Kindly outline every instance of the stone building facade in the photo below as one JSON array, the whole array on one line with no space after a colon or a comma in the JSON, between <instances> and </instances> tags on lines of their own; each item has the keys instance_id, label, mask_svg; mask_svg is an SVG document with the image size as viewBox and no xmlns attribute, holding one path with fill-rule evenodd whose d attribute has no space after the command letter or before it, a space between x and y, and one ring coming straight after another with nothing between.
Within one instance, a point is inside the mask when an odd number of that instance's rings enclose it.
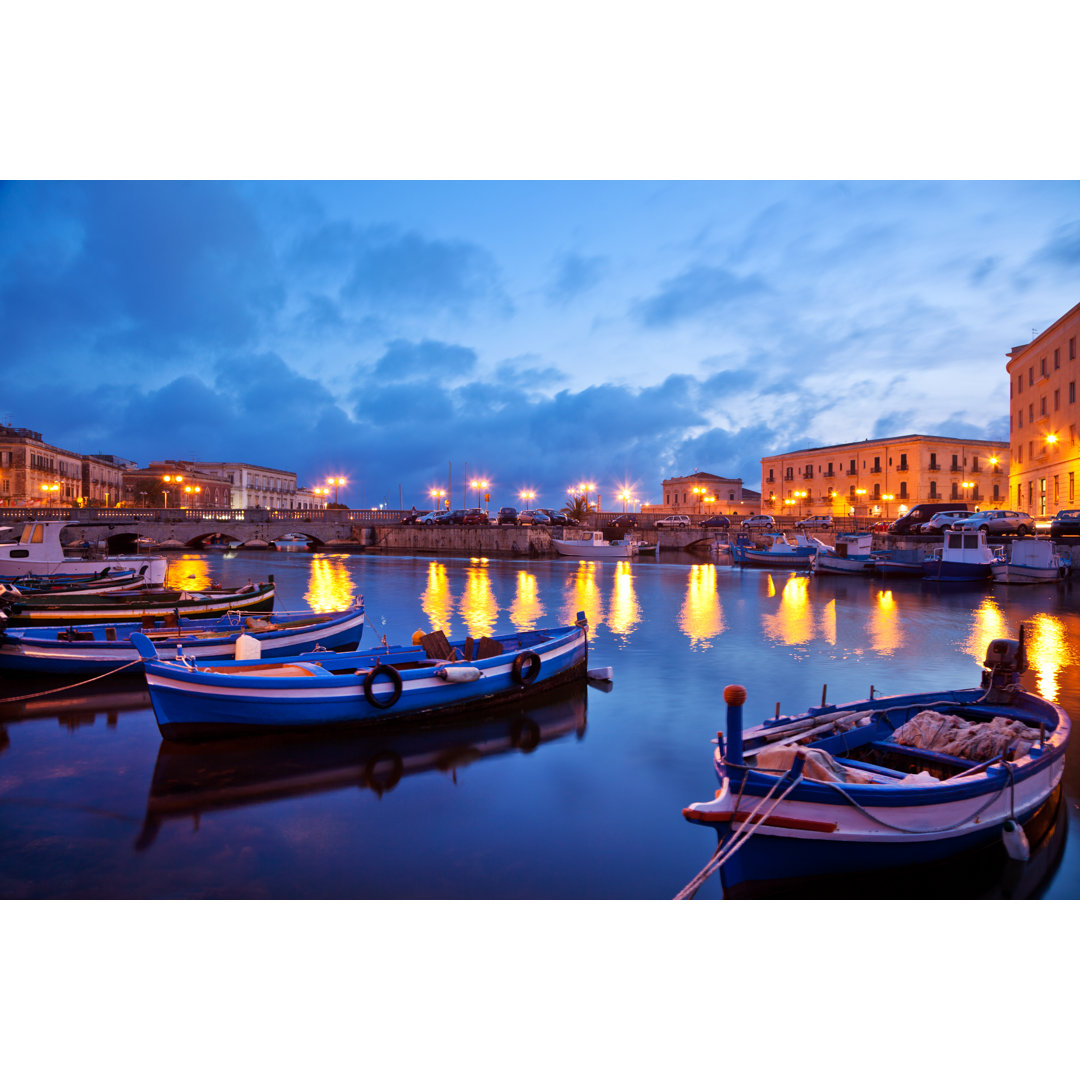
<instances>
[{"instance_id":1,"label":"stone building facade","mask_svg":"<svg viewBox=\"0 0 1080 1080\"><path fill-rule=\"evenodd\" d=\"M1080 470L1080 443L1078 437L1080 406L1077 402L1080 361L1076 358L1080 336L1080 303L1027 344L1010 349L1006 366L1010 381L1010 440L1011 444L1010 485L1011 506L1038 517L1053 516L1058 510L1078 507L1076 480Z\"/></svg>"},{"instance_id":2,"label":"stone building facade","mask_svg":"<svg viewBox=\"0 0 1080 1080\"><path fill-rule=\"evenodd\" d=\"M950 439L942 436L908 435L799 450L762 458L761 512L783 515L831 514L835 517L878 517L891 521L915 504L959 501L984 510L1006 506L1009 496L1009 443L995 441Z\"/></svg>"},{"instance_id":3,"label":"stone building facade","mask_svg":"<svg viewBox=\"0 0 1080 1080\"><path fill-rule=\"evenodd\" d=\"M643 513L685 514L689 516L709 516L719 514L752 514L757 512L761 494L745 488L741 479L724 477L704 471L698 471L688 475L670 478L662 481L663 499L661 504L643 505L641 509Z\"/></svg>"}]
</instances>

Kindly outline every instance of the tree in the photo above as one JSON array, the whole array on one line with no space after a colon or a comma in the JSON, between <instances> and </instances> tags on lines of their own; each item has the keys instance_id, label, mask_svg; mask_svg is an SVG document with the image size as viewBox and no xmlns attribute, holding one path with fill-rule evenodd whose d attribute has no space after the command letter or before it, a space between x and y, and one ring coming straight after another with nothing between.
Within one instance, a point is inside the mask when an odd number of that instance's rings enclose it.
<instances>
[{"instance_id":1,"label":"tree","mask_svg":"<svg viewBox=\"0 0 1080 1080\"><path fill-rule=\"evenodd\" d=\"M582 495L575 495L568 499L563 509L568 514L577 520L581 520L591 513L592 509L586 496Z\"/></svg>"}]
</instances>

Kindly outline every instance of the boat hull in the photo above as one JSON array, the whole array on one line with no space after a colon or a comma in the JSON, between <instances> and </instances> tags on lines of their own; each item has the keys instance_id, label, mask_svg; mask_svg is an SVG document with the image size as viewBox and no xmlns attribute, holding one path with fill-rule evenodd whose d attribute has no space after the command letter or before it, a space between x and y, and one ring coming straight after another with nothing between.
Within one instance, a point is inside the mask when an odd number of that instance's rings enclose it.
<instances>
[{"instance_id":1,"label":"boat hull","mask_svg":"<svg viewBox=\"0 0 1080 1080\"><path fill-rule=\"evenodd\" d=\"M292 617L269 617L276 629L260 632L226 616L217 624L205 625L203 620L182 620L179 634L175 628L145 629L139 623L83 624L90 639L67 640L67 631L36 627L17 629L0 635L0 670L29 674L57 674L92 675L128 666L134 672L141 670L140 655L130 636L138 631L148 636L163 655L171 655L180 644L185 656L202 662L234 658L237 640L243 633L258 640L262 658L290 656L319 648L330 649L357 648L362 637L365 611L361 605L351 611L336 613L320 622ZM106 629L112 630L116 640L106 638Z\"/></svg>"},{"instance_id":2,"label":"boat hull","mask_svg":"<svg viewBox=\"0 0 1080 1080\"><path fill-rule=\"evenodd\" d=\"M569 541L552 539L552 543L560 555L590 559L597 558L630 558L638 554L636 545L629 543L594 544L586 541Z\"/></svg>"},{"instance_id":3,"label":"boat hull","mask_svg":"<svg viewBox=\"0 0 1080 1080\"><path fill-rule=\"evenodd\" d=\"M228 737L249 732L316 730L352 725L367 726L433 714L450 715L505 701L517 700L568 682L585 679L587 667L587 641L584 627L576 626L552 631L534 631L497 640L522 646L468 665L480 671L475 681L457 682L439 677L440 663L428 660L421 648L410 648L334 654L334 658L286 665L295 673L262 674L256 669L225 665L206 672L154 659L145 660L145 673L159 730L164 738L182 740ZM525 683L518 655L525 650L539 657L536 674ZM380 666L393 665L400 679L400 691L395 697L393 680ZM369 678L376 665L381 669Z\"/></svg>"}]
</instances>

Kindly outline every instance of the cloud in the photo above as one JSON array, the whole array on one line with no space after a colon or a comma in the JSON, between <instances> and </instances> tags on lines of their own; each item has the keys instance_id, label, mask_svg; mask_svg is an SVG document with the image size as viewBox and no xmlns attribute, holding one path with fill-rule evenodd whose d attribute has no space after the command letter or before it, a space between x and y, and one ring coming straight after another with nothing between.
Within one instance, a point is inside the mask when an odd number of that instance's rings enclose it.
<instances>
[{"instance_id":1,"label":"cloud","mask_svg":"<svg viewBox=\"0 0 1080 1080\"><path fill-rule=\"evenodd\" d=\"M601 257L586 257L575 254L566 254L559 260L553 276L546 289L546 296L549 303L561 306L565 305L592 289L602 279L607 267L607 260Z\"/></svg>"},{"instance_id":2,"label":"cloud","mask_svg":"<svg viewBox=\"0 0 1080 1080\"><path fill-rule=\"evenodd\" d=\"M765 281L756 275L740 277L720 267L698 266L687 270L677 277L666 281L656 295L632 306L631 312L642 325L652 328L666 327L685 320L700 317L716 317L729 308L734 302L769 291Z\"/></svg>"},{"instance_id":3,"label":"cloud","mask_svg":"<svg viewBox=\"0 0 1080 1080\"><path fill-rule=\"evenodd\" d=\"M403 340L396 340L390 344L375 365L374 374L377 379L398 381L419 379L454 380L470 375L477 365L477 354L472 348L429 340L413 343Z\"/></svg>"},{"instance_id":4,"label":"cloud","mask_svg":"<svg viewBox=\"0 0 1080 1080\"><path fill-rule=\"evenodd\" d=\"M1056 228L1047 241L1033 256L1033 261L1040 262L1075 271L1080 265L1080 220L1074 220Z\"/></svg>"}]
</instances>

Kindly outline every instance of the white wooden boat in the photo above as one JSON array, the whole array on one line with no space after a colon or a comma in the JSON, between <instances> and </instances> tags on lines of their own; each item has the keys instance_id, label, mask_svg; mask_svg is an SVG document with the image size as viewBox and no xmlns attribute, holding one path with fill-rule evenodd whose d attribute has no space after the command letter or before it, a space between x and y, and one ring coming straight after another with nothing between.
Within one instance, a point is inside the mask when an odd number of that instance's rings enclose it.
<instances>
[{"instance_id":1,"label":"white wooden boat","mask_svg":"<svg viewBox=\"0 0 1080 1080\"><path fill-rule=\"evenodd\" d=\"M977 530L948 530L943 534L943 546L934 550L923 562L924 579L933 581L946 582L963 582L990 580L993 566L1004 561L1004 545L989 545L985 532Z\"/></svg>"},{"instance_id":2,"label":"white wooden boat","mask_svg":"<svg viewBox=\"0 0 1080 1080\"><path fill-rule=\"evenodd\" d=\"M866 574L873 571L875 565L871 559L873 535L868 532L862 533L840 533L832 547L817 542L818 546L812 558L812 569L815 574Z\"/></svg>"},{"instance_id":3,"label":"white wooden boat","mask_svg":"<svg viewBox=\"0 0 1080 1080\"><path fill-rule=\"evenodd\" d=\"M103 570L133 570L142 575L149 584L156 585L164 583L168 561L161 555L139 554L128 556L108 556L92 555L89 551L84 555L70 556L65 553L60 537L64 528L78 526L79 522L60 520L56 521L28 521L24 523L18 542L0 544L0 575L36 574L40 575L97 573Z\"/></svg>"},{"instance_id":4,"label":"white wooden boat","mask_svg":"<svg viewBox=\"0 0 1080 1080\"><path fill-rule=\"evenodd\" d=\"M580 540L553 539L552 543L560 555L571 556L582 558L628 558L638 554L639 546L635 541L625 538L619 541L609 541L604 539L602 531L586 532Z\"/></svg>"},{"instance_id":5,"label":"white wooden boat","mask_svg":"<svg viewBox=\"0 0 1080 1080\"><path fill-rule=\"evenodd\" d=\"M1006 561L992 565L992 574L995 581L1011 584L1034 584L1057 581L1067 576L1071 570L1071 554L1066 550L1060 549L1049 539L1023 538L1013 541L1008 551Z\"/></svg>"}]
</instances>

